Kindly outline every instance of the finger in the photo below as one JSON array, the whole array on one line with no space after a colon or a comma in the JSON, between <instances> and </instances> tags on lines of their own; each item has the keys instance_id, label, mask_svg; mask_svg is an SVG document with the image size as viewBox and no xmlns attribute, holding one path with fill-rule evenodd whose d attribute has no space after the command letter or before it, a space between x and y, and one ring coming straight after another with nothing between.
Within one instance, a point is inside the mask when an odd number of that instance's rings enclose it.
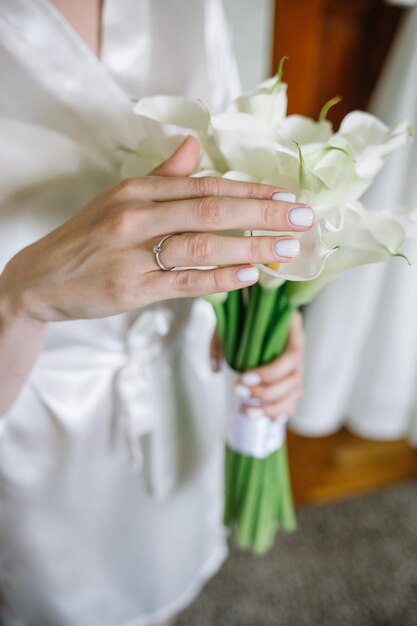
<instances>
[{"instance_id":1,"label":"finger","mask_svg":"<svg viewBox=\"0 0 417 626\"><path fill-rule=\"evenodd\" d=\"M276 402L283 399L288 395L291 394L294 389L301 384L301 379L300 374L297 372L277 382L269 385L261 385L250 388L250 396L248 396L242 401L246 402L250 401L249 404L260 406L267 403ZM238 394L243 393L239 387L238 389ZM254 402L255 399L258 402Z\"/></svg>"},{"instance_id":2,"label":"finger","mask_svg":"<svg viewBox=\"0 0 417 626\"><path fill-rule=\"evenodd\" d=\"M125 200L143 198L157 202L197 198L222 196L240 198L248 198L269 199L274 193L281 194L283 200L295 202L295 196L276 186L257 183L236 181L218 177L202 177L154 176L150 175L142 178L128 178L120 183L123 189Z\"/></svg>"},{"instance_id":3,"label":"finger","mask_svg":"<svg viewBox=\"0 0 417 626\"><path fill-rule=\"evenodd\" d=\"M302 388L301 387L294 389L293 393L288 396L285 400L273 403L266 404L261 407L244 406L242 409L245 414L254 417L264 415L274 420L286 422L295 412L302 393Z\"/></svg>"},{"instance_id":4,"label":"finger","mask_svg":"<svg viewBox=\"0 0 417 626\"><path fill-rule=\"evenodd\" d=\"M157 176L178 177L189 176L196 165L199 157L200 149L198 141L192 136L188 136L181 144L177 150L165 161L151 172L150 175Z\"/></svg>"},{"instance_id":5,"label":"finger","mask_svg":"<svg viewBox=\"0 0 417 626\"><path fill-rule=\"evenodd\" d=\"M292 373L301 366L301 358L299 353L295 351L287 351L282 356L263 366L246 371L241 378L243 384L251 387L255 385L264 384L270 384L276 382L278 382Z\"/></svg>"},{"instance_id":6,"label":"finger","mask_svg":"<svg viewBox=\"0 0 417 626\"><path fill-rule=\"evenodd\" d=\"M265 405L264 410L266 415L272 419L285 422L295 413L302 391L301 387L299 390L295 390L294 394L288 397L285 401L276 403L269 405Z\"/></svg>"},{"instance_id":7,"label":"finger","mask_svg":"<svg viewBox=\"0 0 417 626\"><path fill-rule=\"evenodd\" d=\"M298 232L303 232L311 229L314 224L314 213L312 209L303 204L277 200L240 198L210 196L210 197L163 203L149 206L145 209L148 213L149 221L156 235L163 233L199 232L237 230L248 230Z\"/></svg>"},{"instance_id":8,"label":"finger","mask_svg":"<svg viewBox=\"0 0 417 626\"><path fill-rule=\"evenodd\" d=\"M279 237L234 237L214 235L207 233L185 233L180 235L171 237L163 243L160 259L166 267L190 267L252 263L250 264L261 263L287 262L292 260L298 255L300 244L296 239L283 236Z\"/></svg>"},{"instance_id":9,"label":"finger","mask_svg":"<svg viewBox=\"0 0 417 626\"><path fill-rule=\"evenodd\" d=\"M259 270L255 267L246 265L244 266L235 266L205 270L188 269L169 272L159 270L148 273L142 284L142 288L152 293L164 294L166 299L195 297L231 291L248 286L257 282L259 278Z\"/></svg>"}]
</instances>

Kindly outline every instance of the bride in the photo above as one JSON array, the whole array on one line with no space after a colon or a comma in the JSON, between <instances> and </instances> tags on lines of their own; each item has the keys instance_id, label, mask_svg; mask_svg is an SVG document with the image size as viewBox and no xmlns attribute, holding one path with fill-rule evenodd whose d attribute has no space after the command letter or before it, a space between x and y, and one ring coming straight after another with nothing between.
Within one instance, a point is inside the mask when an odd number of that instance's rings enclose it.
<instances>
[{"instance_id":1,"label":"bride","mask_svg":"<svg viewBox=\"0 0 417 626\"><path fill-rule=\"evenodd\" d=\"M192 601L206 580L216 572L227 554L222 520L223 376L210 368L209 350L214 323L209 305L195 296L241 288L257 282L256 262L289 262L291 232L310 229L315 216L300 225L300 212L278 188L218 179L188 178L198 159L198 143L191 137L149 177L120 182L121 157L116 147L131 143L137 132L130 98L158 93L180 94L202 99L218 111L236 94L238 84L220 0L185 3L178 0L90 0L3 0L0 6L0 61L3 72L0 99L0 157L1 161L0 248L0 572L3 625L87 626L146 625L166 620ZM271 418L292 413L300 393L302 336L300 320L295 318L287 350L282 358L243 377L252 400ZM258 238L255 249L248 238L217 236L214 231L255 228L289 233ZM169 271L173 266L191 267L200 265L222 266L217 269Z\"/></svg>"}]
</instances>

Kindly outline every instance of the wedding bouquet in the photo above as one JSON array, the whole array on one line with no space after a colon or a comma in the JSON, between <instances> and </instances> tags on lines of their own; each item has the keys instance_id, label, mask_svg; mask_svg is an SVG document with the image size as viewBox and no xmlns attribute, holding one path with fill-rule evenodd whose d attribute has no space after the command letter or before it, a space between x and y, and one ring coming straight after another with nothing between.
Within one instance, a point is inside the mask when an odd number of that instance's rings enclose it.
<instances>
[{"instance_id":1,"label":"wedding bouquet","mask_svg":"<svg viewBox=\"0 0 417 626\"><path fill-rule=\"evenodd\" d=\"M147 97L137 102L134 109L143 127L143 138L133 150L138 175L148 171L169 156L187 135L194 134L201 146L201 158L196 176L215 176L270 184L289 190L289 201L309 203L317 216L314 230L294 235L300 240L300 253L295 260L284 264L260 265L260 283L246 289L210 297L217 317L218 331L227 363L236 373L268 362L280 355L285 348L293 314L299 306L310 301L329 280L349 268L362 264L382 261L392 256L402 256L401 249L406 237L406 231L400 217L383 211L368 212L359 200L382 167L388 154L406 142L411 133L406 121L390 129L369 113L355 111L346 115L336 133L326 118L329 109L338 99L325 104L317 121L298 115L286 115L287 100L281 62L277 76L266 81L256 89L237 98L223 113L212 115L203 103L170 96ZM276 422L261 414L249 417L237 408L231 417L226 451L225 524L234 529L238 545L262 554L272 546L278 526L288 531L296 528L288 470L284 422ZM248 237L271 233L250 231L241 234Z\"/></svg>"}]
</instances>

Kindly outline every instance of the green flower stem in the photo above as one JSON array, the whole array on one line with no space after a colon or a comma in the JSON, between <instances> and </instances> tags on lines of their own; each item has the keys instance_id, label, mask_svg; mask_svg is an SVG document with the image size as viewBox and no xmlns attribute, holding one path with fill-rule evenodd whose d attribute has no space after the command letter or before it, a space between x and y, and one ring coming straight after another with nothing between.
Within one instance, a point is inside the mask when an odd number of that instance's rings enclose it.
<instances>
[{"instance_id":1,"label":"green flower stem","mask_svg":"<svg viewBox=\"0 0 417 626\"><path fill-rule=\"evenodd\" d=\"M249 461L250 469L248 479L245 486L244 496L239 507L236 532L236 540L238 545L243 549L250 548L253 542L254 518L256 518L259 493L262 489L263 468L264 460L256 458L246 457Z\"/></svg>"},{"instance_id":2,"label":"green flower stem","mask_svg":"<svg viewBox=\"0 0 417 626\"><path fill-rule=\"evenodd\" d=\"M279 510L278 506L280 501L281 492L279 488L279 477L277 471L277 457L280 451L279 450L269 455L265 460L265 476L263 490L263 497L260 503L257 519L256 533L254 538L253 547L254 552L258 554L262 554L268 551L272 547L277 529L279 516Z\"/></svg>"},{"instance_id":3,"label":"green flower stem","mask_svg":"<svg viewBox=\"0 0 417 626\"><path fill-rule=\"evenodd\" d=\"M267 289L259 287L260 291L259 293L256 320L252 328L251 339L246 348L244 363L244 368L247 369L255 367L265 361L262 358L262 348L264 343L264 339L268 331L276 302L276 291L272 289Z\"/></svg>"},{"instance_id":4,"label":"green flower stem","mask_svg":"<svg viewBox=\"0 0 417 626\"><path fill-rule=\"evenodd\" d=\"M238 341L238 337L242 307L241 306L241 296L240 289L229 293L226 303L228 326L227 334L225 338L225 356L228 363L233 367L235 358L236 348Z\"/></svg>"},{"instance_id":5,"label":"green flower stem","mask_svg":"<svg viewBox=\"0 0 417 626\"><path fill-rule=\"evenodd\" d=\"M225 493L226 497L225 520L226 525L230 525L235 521L236 513L239 507L239 502L241 501L246 488L246 483L248 476L248 466L249 458L242 455L226 445L226 472Z\"/></svg>"},{"instance_id":6,"label":"green flower stem","mask_svg":"<svg viewBox=\"0 0 417 626\"><path fill-rule=\"evenodd\" d=\"M256 284L248 288L249 294L249 304L245 318L241 340L237 349L236 364L236 371L241 372L247 369L245 358L246 353L252 340L252 331L257 321L257 314L260 292L260 286Z\"/></svg>"},{"instance_id":7,"label":"green flower stem","mask_svg":"<svg viewBox=\"0 0 417 626\"><path fill-rule=\"evenodd\" d=\"M279 321L275 326L267 339L263 352L263 362L266 363L272 360L281 354L285 348L293 315L296 309L290 305L286 305L284 309L281 312Z\"/></svg>"},{"instance_id":8,"label":"green flower stem","mask_svg":"<svg viewBox=\"0 0 417 626\"><path fill-rule=\"evenodd\" d=\"M293 502L290 482L288 461L287 454L287 443L285 442L277 454L278 465L277 474L280 478L281 506L280 518L283 529L290 532L296 529L296 521Z\"/></svg>"},{"instance_id":9,"label":"green flower stem","mask_svg":"<svg viewBox=\"0 0 417 626\"><path fill-rule=\"evenodd\" d=\"M266 459L254 459L241 455L235 466L240 479L239 483L244 486L243 492L236 484L239 500L227 508L225 519L230 519L230 511L234 509L237 522L236 539L240 548L249 547L254 544L258 526L257 512L262 501L263 490L266 468ZM276 291L263 289L258 284L255 289L251 287L249 308L240 349L238 364L240 370L250 368L259 364L265 335L269 326L276 302Z\"/></svg>"},{"instance_id":10,"label":"green flower stem","mask_svg":"<svg viewBox=\"0 0 417 626\"><path fill-rule=\"evenodd\" d=\"M280 323L283 310L286 308L287 303L287 299L285 293L281 287L276 290L274 309L267 332L266 332L262 348L262 357L264 360L264 353L266 345L270 336L275 329Z\"/></svg>"},{"instance_id":11,"label":"green flower stem","mask_svg":"<svg viewBox=\"0 0 417 626\"><path fill-rule=\"evenodd\" d=\"M269 512L268 491L268 472L269 468L268 457L259 460L259 466L258 489L256 496L256 501L255 514L252 513L251 544L253 550L256 551L256 546L261 543L261 541L264 535L263 529L268 525Z\"/></svg>"},{"instance_id":12,"label":"green flower stem","mask_svg":"<svg viewBox=\"0 0 417 626\"><path fill-rule=\"evenodd\" d=\"M227 446L226 445L225 458L225 498L224 523L228 527L233 521L235 516L236 501L236 475L238 471L238 460L237 453Z\"/></svg>"},{"instance_id":13,"label":"green flower stem","mask_svg":"<svg viewBox=\"0 0 417 626\"><path fill-rule=\"evenodd\" d=\"M249 481L249 477L251 468L251 464L252 458L241 454L235 451L236 456L236 460L237 476L236 484L235 511L238 512L242 509L244 500L246 496L247 489L247 485Z\"/></svg>"},{"instance_id":14,"label":"green flower stem","mask_svg":"<svg viewBox=\"0 0 417 626\"><path fill-rule=\"evenodd\" d=\"M226 313L224 303L215 303L211 302L216 316L217 322L217 331L219 335L222 345L224 345L226 340L227 332L227 324Z\"/></svg>"},{"instance_id":15,"label":"green flower stem","mask_svg":"<svg viewBox=\"0 0 417 626\"><path fill-rule=\"evenodd\" d=\"M288 531L293 530L296 524L290 487L286 445L285 441L282 448L263 459L255 458L240 454L226 446L225 506L224 521L227 526L234 529L236 544L243 549L249 549L258 554L263 554L272 546L279 526ZM242 298L231 300L218 315L219 325L227 326L227 333L221 337L226 350L226 358L235 370L240 371L266 363L279 356L285 348L292 318L295 308L290 306L284 289L267 290L258 285L249 288L249 302L246 307ZM222 315L226 321L221 321Z\"/></svg>"},{"instance_id":16,"label":"green flower stem","mask_svg":"<svg viewBox=\"0 0 417 626\"><path fill-rule=\"evenodd\" d=\"M250 477L250 473L252 469L252 459L235 451L232 451L234 456L234 473L233 480L230 485L230 497L233 504L231 505L232 513L231 525L236 527L236 532L242 518L242 512L245 500L248 496L248 492L251 484Z\"/></svg>"}]
</instances>

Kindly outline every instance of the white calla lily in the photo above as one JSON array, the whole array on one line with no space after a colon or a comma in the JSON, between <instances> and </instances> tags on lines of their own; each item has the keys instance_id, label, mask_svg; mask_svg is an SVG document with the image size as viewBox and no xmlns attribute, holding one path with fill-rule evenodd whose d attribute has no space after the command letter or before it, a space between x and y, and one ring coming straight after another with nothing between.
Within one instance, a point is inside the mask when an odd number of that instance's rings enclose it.
<instances>
[{"instance_id":1,"label":"white calla lily","mask_svg":"<svg viewBox=\"0 0 417 626\"><path fill-rule=\"evenodd\" d=\"M287 290L293 304L300 305L309 302L328 281L350 268L360 265L383 261L392 256L402 256L401 251L406 239L407 233L401 224L387 213L366 211L358 201L343 208L329 208L321 213L320 226L322 230L321 239L324 246L334 251L324 259L322 270L314 280L302 282L296 281L289 283Z\"/></svg>"},{"instance_id":2,"label":"white calla lily","mask_svg":"<svg viewBox=\"0 0 417 626\"><path fill-rule=\"evenodd\" d=\"M298 179L298 158L291 148L277 143L278 136L275 129L267 127L263 122L246 114L240 113L233 114L227 113L212 117L213 138L229 170L235 170L244 172L251 176L253 181L259 182L267 178L273 177L282 172L287 176L291 173L294 178ZM281 159L287 160L286 164L280 163Z\"/></svg>"},{"instance_id":3,"label":"white calla lily","mask_svg":"<svg viewBox=\"0 0 417 626\"><path fill-rule=\"evenodd\" d=\"M301 201L306 193L316 214L316 225L310 232L296 234L300 241L300 253L294 261L280 265L260 266L262 285L273 289L287 281L287 292L295 304L305 303L331 278L348 268L359 264L375 262L400 253L406 234L404 227L393 217L382 212L367 212L358 201L382 167L389 153L406 142L410 135L409 125L404 122L391 129L369 113L355 111L347 115L335 134L325 116L328 109L337 99L326 104L317 122L301 115L286 116L287 98L285 84L281 82L282 62L278 75L261 84L258 88L237 98L224 113L212 116L202 103L169 96L146 97L133 107L143 130L143 140L132 152L139 157L137 162L147 171L169 156L186 135L193 134L201 143L201 158L195 176L219 176L242 181L263 182L287 189ZM255 230L254 236L265 233Z\"/></svg>"},{"instance_id":4,"label":"white calla lily","mask_svg":"<svg viewBox=\"0 0 417 626\"><path fill-rule=\"evenodd\" d=\"M222 178L244 182L254 182L252 177L249 174L235 170L230 170L224 174Z\"/></svg>"},{"instance_id":5,"label":"white calla lily","mask_svg":"<svg viewBox=\"0 0 417 626\"><path fill-rule=\"evenodd\" d=\"M258 265L261 273L272 278L278 278L293 281L304 281L313 279L320 275L329 256L335 252L334 248L326 246L323 242L322 232L323 226L319 223L311 231L297 235L300 242L300 254L292 261L287 263L264 265ZM271 235L271 231L251 231L254 236L263 235ZM282 235L285 233L274 233L278 235ZM265 277L263 282L268 283Z\"/></svg>"},{"instance_id":6,"label":"white calla lily","mask_svg":"<svg viewBox=\"0 0 417 626\"><path fill-rule=\"evenodd\" d=\"M383 166L389 153L406 143L411 135L411 129L408 122L402 122L391 129L375 117L369 113L358 111L352 111L342 121L339 130L330 141L330 145L341 148L350 154L355 164L355 174L370 185Z\"/></svg>"},{"instance_id":7,"label":"white calla lily","mask_svg":"<svg viewBox=\"0 0 417 626\"><path fill-rule=\"evenodd\" d=\"M311 144L318 147L325 145L329 141L332 136L332 125L326 120L316 121L304 116L298 115L291 115L283 119L279 127L279 133L281 137L287 141L293 141L302 146Z\"/></svg>"},{"instance_id":8,"label":"white calla lily","mask_svg":"<svg viewBox=\"0 0 417 626\"><path fill-rule=\"evenodd\" d=\"M230 104L227 111L231 113L241 113L248 114L261 120L271 126L277 126L285 119L287 108L287 85L281 82L279 77L272 77L262 83L254 90L244 94L239 97Z\"/></svg>"},{"instance_id":9,"label":"white calla lily","mask_svg":"<svg viewBox=\"0 0 417 626\"><path fill-rule=\"evenodd\" d=\"M214 169L224 172L227 168L212 137L211 113L201 101L190 101L184 98L173 96L155 96L141 99L134 107L133 112L139 117L144 133L144 138L133 152L147 161L152 165L151 169L169 157L187 135L194 135L202 146L200 162L200 169Z\"/></svg>"},{"instance_id":10,"label":"white calla lily","mask_svg":"<svg viewBox=\"0 0 417 626\"><path fill-rule=\"evenodd\" d=\"M348 152L341 148L333 146L326 146L314 152L302 157L303 180L301 181L303 186L309 189L311 196L311 201L314 206L321 206L329 204L342 204L357 200L369 186L370 182L357 176L355 162Z\"/></svg>"}]
</instances>

